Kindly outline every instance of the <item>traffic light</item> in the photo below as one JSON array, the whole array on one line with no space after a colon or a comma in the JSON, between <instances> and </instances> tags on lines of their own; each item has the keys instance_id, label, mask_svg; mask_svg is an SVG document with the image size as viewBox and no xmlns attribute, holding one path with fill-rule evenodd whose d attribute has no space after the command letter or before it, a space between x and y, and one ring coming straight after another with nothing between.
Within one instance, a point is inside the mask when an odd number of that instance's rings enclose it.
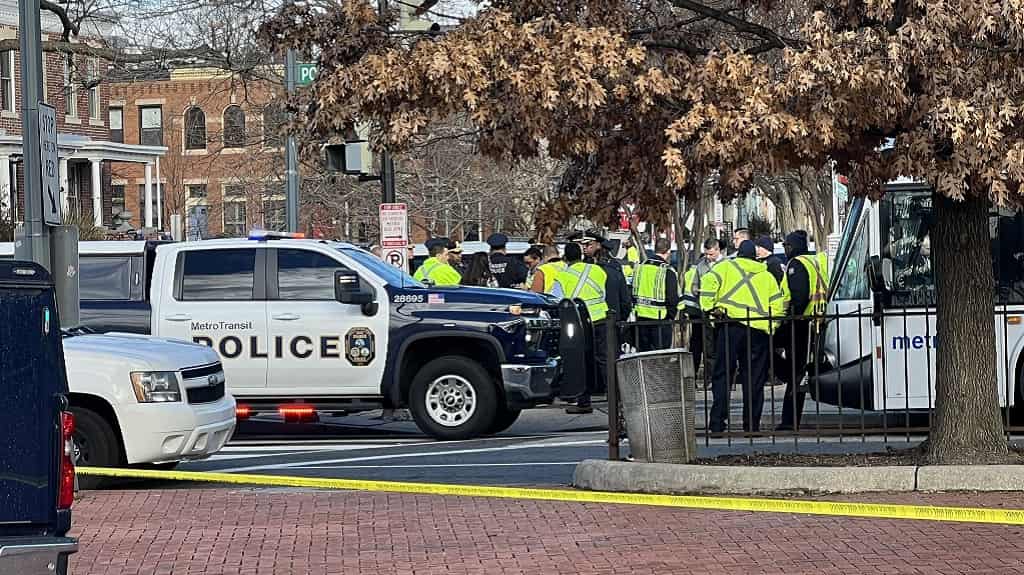
<instances>
[{"instance_id":1,"label":"traffic light","mask_svg":"<svg viewBox=\"0 0 1024 575\"><path fill-rule=\"evenodd\" d=\"M372 173L373 163L373 154L369 146L366 127L358 125L348 127L344 134L345 142L341 143L328 144L324 146L326 165L329 171L338 172L350 175L359 176L362 180L375 178Z\"/></svg>"}]
</instances>

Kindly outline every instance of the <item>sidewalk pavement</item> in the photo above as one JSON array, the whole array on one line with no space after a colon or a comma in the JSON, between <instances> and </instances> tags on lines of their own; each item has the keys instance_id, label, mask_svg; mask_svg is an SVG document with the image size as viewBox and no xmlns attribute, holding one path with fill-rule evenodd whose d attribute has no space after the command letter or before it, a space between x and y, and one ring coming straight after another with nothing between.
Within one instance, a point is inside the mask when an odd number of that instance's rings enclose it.
<instances>
[{"instance_id":1,"label":"sidewalk pavement","mask_svg":"<svg viewBox=\"0 0 1024 575\"><path fill-rule=\"evenodd\" d=\"M677 509L638 506L380 493L227 488L86 492L74 507L74 534L80 538L80 552L72 558L72 572L90 575L197 575L416 574L493 575L630 573L635 574L716 574L975 573L1024 573L1024 527L1016 526ZM835 500L989 507L1019 507L1019 494L934 494L913 493L839 497Z\"/></svg>"}]
</instances>

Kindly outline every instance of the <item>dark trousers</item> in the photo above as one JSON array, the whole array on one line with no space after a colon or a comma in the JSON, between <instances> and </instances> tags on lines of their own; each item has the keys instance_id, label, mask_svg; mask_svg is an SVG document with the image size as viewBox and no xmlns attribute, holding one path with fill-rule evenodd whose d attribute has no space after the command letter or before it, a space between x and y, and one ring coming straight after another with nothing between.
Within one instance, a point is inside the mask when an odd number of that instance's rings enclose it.
<instances>
[{"instance_id":1,"label":"dark trousers","mask_svg":"<svg viewBox=\"0 0 1024 575\"><path fill-rule=\"evenodd\" d=\"M713 371L716 341L714 326L705 318L697 317L691 324L690 346L694 367L694 373L696 376L704 360L704 382L709 381Z\"/></svg>"},{"instance_id":2,"label":"dark trousers","mask_svg":"<svg viewBox=\"0 0 1024 575\"><path fill-rule=\"evenodd\" d=\"M606 322L602 320L592 325L593 338L594 368L593 378L587 378L587 388L578 398L577 405L583 407L591 405L591 397L594 393L603 391L606 387L608 363L607 358L607 327Z\"/></svg>"},{"instance_id":3,"label":"dark trousers","mask_svg":"<svg viewBox=\"0 0 1024 575\"><path fill-rule=\"evenodd\" d=\"M637 327L638 338L637 349L641 352L672 348L672 325L642 325Z\"/></svg>"},{"instance_id":4,"label":"dark trousers","mask_svg":"<svg viewBox=\"0 0 1024 575\"><path fill-rule=\"evenodd\" d=\"M786 352L786 358L776 356L774 368L775 376L786 384L780 427L792 429L798 429L806 397L806 393L799 390L807 369L807 363L809 352L809 346L810 320L795 320L784 325L775 338L774 345L784 348Z\"/></svg>"},{"instance_id":5,"label":"dark trousers","mask_svg":"<svg viewBox=\"0 0 1024 575\"><path fill-rule=\"evenodd\" d=\"M767 376L768 362L771 350L768 334L762 331L731 323L718 326L716 330L717 337L712 390L713 400L710 416L710 432L724 432L729 414L730 384L734 378L741 387L743 394L743 431L758 432L764 401L764 386Z\"/></svg>"}]
</instances>

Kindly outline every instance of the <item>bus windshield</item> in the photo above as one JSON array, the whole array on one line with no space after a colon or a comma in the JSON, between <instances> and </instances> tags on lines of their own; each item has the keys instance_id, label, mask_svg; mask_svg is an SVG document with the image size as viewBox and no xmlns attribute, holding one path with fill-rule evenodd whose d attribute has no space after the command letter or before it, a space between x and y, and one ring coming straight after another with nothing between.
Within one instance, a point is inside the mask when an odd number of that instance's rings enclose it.
<instances>
[{"instance_id":1,"label":"bus windshield","mask_svg":"<svg viewBox=\"0 0 1024 575\"><path fill-rule=\"evenodd\" d=\"M930 234L933 219L932 210L932 198L930 190L888 192L880 204L881 256L891 260L893 265L893 304L897 306L932 306L935 302L935 290L931 257Z\"/></svg>"},{"instance_id":2,"label":"bus windshield","mask_svg":"<svg viewBox=\"0 0 1024 575\"><path fill-rule=\"evenodd\" d=\"M868 282L867 269L870 246L869 227L864 208L865 202L864 198L857 198L853 203L836 256L833 277L835 278L834 299L841 300L865 300L870 298L870 287Z\"/></svg>"}]
</instances>

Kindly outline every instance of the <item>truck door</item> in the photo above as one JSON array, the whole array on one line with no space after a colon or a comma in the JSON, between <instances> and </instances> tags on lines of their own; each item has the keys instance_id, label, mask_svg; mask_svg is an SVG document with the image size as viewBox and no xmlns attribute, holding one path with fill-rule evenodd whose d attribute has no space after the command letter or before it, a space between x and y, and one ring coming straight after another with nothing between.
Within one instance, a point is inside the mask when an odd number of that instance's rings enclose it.
<instances>
[{"instance_id":1,"label":"truck door","mask_svg":"<svg viewBox=\"0 0 1024 575\"><path fill-rule=\"evenodd\" d=\"M274 353L270 359L268 392L290 395L379 395L387 342L387 315L385 305L374 317L364 315L360 306L339 303L334 296L334 272L345 265L333 257L321 252L302 248L283 248L270 249L268 261L269 288L268 309L270 339Z\"/></svg>"},{"instance_id":2,"label":"truck door","mask_svg":"<svg viewBox=\"0 0 1024 575\"><path fill-rule=\"evenodd\" d=\"M0 447L0 524L16 523L27 532L36 524L52 524L56 519L60 438L60 410L67 388L60 329L52 289L45 270L38 266L21 262L0 261L0 392L3 398L0 411L4 440Z\"/></svg>"},{"instance_id":3,"label":"truck door","mask_svg":"<svg viewBox=\"0 0 1024 575\"><path fill-rule=\"evenodd\" d=\"M266 388L268 363L267 322L265 258L267 250L258 246L250 248L215 248L182 250L175 261L174 281L163 283L169 292L161 295L158 335L206 344L214 348L221 356L229 390L236 394L245 395Z\"/></svg>"}]
</instances>

